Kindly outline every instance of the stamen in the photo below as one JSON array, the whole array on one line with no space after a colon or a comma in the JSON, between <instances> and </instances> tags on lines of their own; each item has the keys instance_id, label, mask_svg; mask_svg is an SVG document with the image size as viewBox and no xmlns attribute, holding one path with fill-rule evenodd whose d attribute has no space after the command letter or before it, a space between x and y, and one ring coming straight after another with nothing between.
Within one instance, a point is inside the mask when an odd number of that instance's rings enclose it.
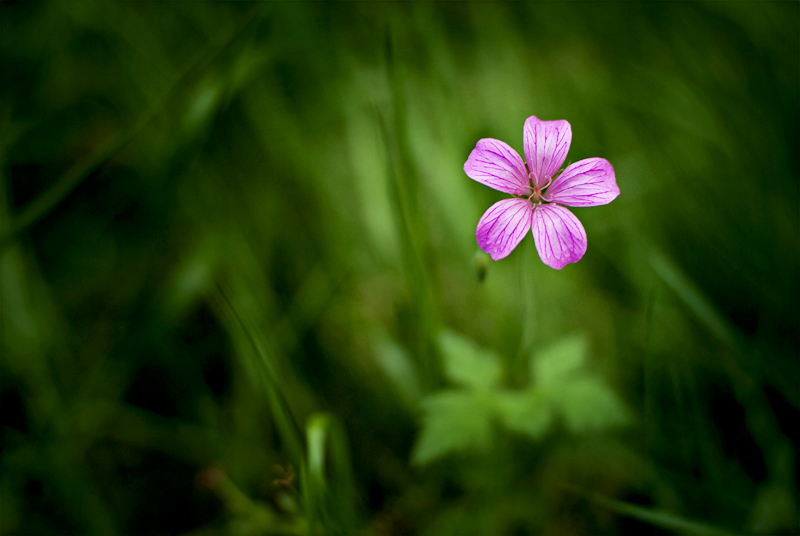
<instances>
[{"instance_id":1,"label":"stamen","mask_svg":"<svg viewBox=\"0 0 800 536\"><path fill-rule=\"evenodd\" d=\"M534 189L533 193L530 194L527 199L529 203L535 206L538 206L542 204L542 198L539 189Z\"/></svg>"}]
</instances>

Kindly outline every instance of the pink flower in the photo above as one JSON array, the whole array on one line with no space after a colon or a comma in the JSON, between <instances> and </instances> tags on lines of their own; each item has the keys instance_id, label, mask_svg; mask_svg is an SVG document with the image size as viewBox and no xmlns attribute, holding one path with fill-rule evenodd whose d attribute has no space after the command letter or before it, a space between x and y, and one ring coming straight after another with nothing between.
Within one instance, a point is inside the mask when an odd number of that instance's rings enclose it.
<instances>
[{"instance_id":1,"label":"pink flower","mask_svg":"<svg viewBox=\"0 0 800 536\"><path fill-rule=\"evenodd\" d=\"M556 176L567 155L572 135L570 124L566 120L542 121L532 115L526 121L524 127L524 150L528 168L517 152L507 144L499 140L487 138L479 141L464 166L465 173L474 180L495 189L515 196L492 205L481 218L477 227L476 236L479 246L496 261L508 256L531 228L538 253L545 264L556 269L581 259L587 249L587 236L582 224L572 213L561 205L580 207L608 204L620 194L611 164L603 158L588 158L569 165L560 175Z\"/></svg>"}]
</instances>

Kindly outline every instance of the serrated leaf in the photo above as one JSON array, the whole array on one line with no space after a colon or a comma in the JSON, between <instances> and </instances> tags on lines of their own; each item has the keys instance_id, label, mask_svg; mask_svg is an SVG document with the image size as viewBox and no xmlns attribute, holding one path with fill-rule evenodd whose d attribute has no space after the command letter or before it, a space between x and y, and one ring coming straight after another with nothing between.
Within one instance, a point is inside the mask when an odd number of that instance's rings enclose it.
<instances>
[{"instance_id":1,"label":"serrated leaf","mask_svg":"<svg viewBox=\"0 0 800 536\"><path fill-rule=\"evenodd\" d=\"M581 432L601 429L625 423L627 419L626 412L621 402L614 392L605 384L597 378L587 377L581 377L565 382L557 388L549 392L550 399L555 403L563 415L569 429L575 432Z\"/></svg>"},{"instance_id":2,"label":"serrated leaf","mask_svg":"<svg viewBox=\"0 0 800 536\"><path fill-rule=\"evenodd\" d=\"M448 390L427 397L421 402L425 413L422 429L412 454L412 462L419 464L425 464L453 451L471 448L483 448L488 446L491 436L491 403L485 398L469 392Z\"/></svg>"},{"instance_id":3,"label":"serrated leaf","mask_svg":"<svg viewBox=\"0 0 800 536\"><path fill-rule=\"evenodd\" d=\"M531 369L534 373L536 385L545 387L550 386L564 380L580 368L583 364L587 349L587 343L585 337L581 335L571 335L535 354L531 361Z\"/></svg>"},{"instance_id":4,"label":"serrated leaf","mask_svg":"<svg viewBox=\"0 0 800 536\"><path fill-rule=\"evenodd\" d=\"M502 392L497 394L495 398L495 406L502 421L508 429L539 439L546 433L552 420L553 414L552 407L542 392L529 390L520 392Z\"/></svg>"},{"instance_id":5,"label":"serrated leaf","mask_svg":"<svg viewBox=\"0 0 800 536\"><path fill-rule=\"evenodd\" d=\"M480 348L471 341L454 332L444 331L439 334L439 344L444 360L444 371L447 378L458 384L476 389L488 389L499 384L502 370L499 359L494 353Z\"/></svg>"}]
</instances>

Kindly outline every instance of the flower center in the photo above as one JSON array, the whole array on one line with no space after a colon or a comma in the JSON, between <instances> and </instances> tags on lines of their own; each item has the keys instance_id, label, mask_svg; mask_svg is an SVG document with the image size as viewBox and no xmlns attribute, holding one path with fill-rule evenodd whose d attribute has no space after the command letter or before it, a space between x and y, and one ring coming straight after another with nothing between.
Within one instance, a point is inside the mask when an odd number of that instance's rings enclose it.
<instances>
[{"instance_id":1,"label":"flower center","mask_svg":"<svg viewBox=\"0 0 800 536\"><path fill-rule=\"evenodd\" d=\"M528 176L531 180L531 186L532 192L527 198L528 202L534 207L539 206L546 202L543 198L543 191L547 189L552 183L552 178L548 177L545 185L540 188L534 186L535 182L533 180L533 175L532 173Z\"/></svg>"},{"instance_id":2,"label":"flower center","mask_svg":"<svg viewBox=\"0 0 800 536\"><path fill-rule=\"evenodd\" d=\"M534 188L532 193L527 198L529 203L534 207L539 206L544 202L542 196L540 189Z\"/></svg>"}]
</instances>

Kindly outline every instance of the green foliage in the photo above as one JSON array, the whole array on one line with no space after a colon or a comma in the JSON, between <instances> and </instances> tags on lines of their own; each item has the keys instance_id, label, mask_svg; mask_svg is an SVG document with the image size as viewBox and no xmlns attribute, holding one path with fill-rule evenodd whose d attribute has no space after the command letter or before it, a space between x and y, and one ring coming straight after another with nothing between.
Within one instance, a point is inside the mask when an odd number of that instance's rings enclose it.
<instances>
[{"instance_id":1,"label":"green foliage","mask_svg":"<svg viewBox=\"0 0 800 536\"><path fill-rule=\"evenodd\" d=\"M584 337L573 335L539 352L531 353L530 365L536 382L542 387L557 390L559 386L568 382L583 366L587 351L587 344Z\"/></svg>"},{"instance_id":2,"label":"green foliage","mask_svg":"<svg viewBox=\"0 0 800 536\"><path fill-rule=\"evenodd\" d=\"M497 355L480 348L471 341L449 331L443 331L439 338L440 347L445 363L445 373L448 379L463 388L444 390L424 397L421 402L424 413L423 426L412 456L414 462L420 464L429 463L449 453L470 449L486 449L491 441L493 421L499 420L510 430L524 434L534 439L540 439L548 430L555 415L561 415L572 432L596 431L627 422L626 413L620 400L604 382L588 374L584 365L587 348L586 340L580 336L570 336L531 357L531 367L535 373L535 380L522 390L510 391L500 385L501 365Z\"/></svg>"},{"instance_id":3,"label":"green foliage","mask_svg":"<svg viewBox=\"0 0 800 536\"><path fill-rule=\"evenodd\" d=\"M529 388L521 392L502 392L498 393L495 401L499 415L504 425L511 430L528 435L537 440L546 433L554 416L551 404L546 393L539 389Z\"/></svg>"},{"instance_id":4,"label":"green foliage","mask_svg":"<svg viewBox=\"0 0 800 536\"><path fill-rule=\"evenodd\" d=\"M579 377L563 384L559 390L550 391L551 400L563 414L569 428L575 431L586 431L600 429L613 425L624 423L626 419L624 410L619 400L607 386L596 378L586 377Z\"/></svg>"},{"instance_id":5,"label":"green foliage","mask_svg":"<svg viewBox=\"0 0 800 536\"><path fill-rule=\"evenodd\" d=\"M491 438L491 425L493 393L485 393L450 391L444 391L423 398L422 404L425 414L423 425L412 459L417 463L424 464L453 451L468 448L487 448Z\"/></svg>"},{"instance_id":6,"label":"green foliage","mask_svg":"<svg viewBox=\"0 0 800 536\"><path fill-rule=\"evenodd\" d=\"M536 383L544 392L544 396L550 400L556 410L562 414L568 427L575 432L581 432L601 429L626 422L626 413L619 399L607 385L595 377L587 375L583 367L587 350L587 343L583 336L571 336L533 356L531 363Z\"/></svg>"},{"instance_id":7,"label":"green foliage","mask_svg":"<svg viewBox=\"0 0 800 536\"><path fill-rule=\"evenodd\" d=\"M342 427L332 415L316 414L309 419L306 431L308 459L302 470L304 497L303 503L306 510L306 521L309 534L351 534L354 528L355 516L352 500L353 488L348 446Z\"/></svg>"},{"instance_id":8,"label":"green foliage","mask_svg":"<svg viewBox=\"0 0 800 536\"><path fill-rule=\"evenodd\" d=\"M489 390L499 385L502 371L499 359L495 354L477 347L474 343L450 331L443 331L439 337L439 345L444 361L444 371L447 378L451 381L462 386L476 390Z\"/></svg>"},{"instance_id":9,"label":"green foliage","mask_svg":"<svg viewBox=\"0 0 800 536\"><path fill-rule=\"evenodd\" d=\"M585 496L591 500L612 510L622 513L635 519L639 519L655 526L674 531L680 534L707 536L733 536L730 532L668 512L656 510L638 505L612 499L597 493L593 493L574 486L567 486L574 493Z\"/></svg>"}]
</instances>

